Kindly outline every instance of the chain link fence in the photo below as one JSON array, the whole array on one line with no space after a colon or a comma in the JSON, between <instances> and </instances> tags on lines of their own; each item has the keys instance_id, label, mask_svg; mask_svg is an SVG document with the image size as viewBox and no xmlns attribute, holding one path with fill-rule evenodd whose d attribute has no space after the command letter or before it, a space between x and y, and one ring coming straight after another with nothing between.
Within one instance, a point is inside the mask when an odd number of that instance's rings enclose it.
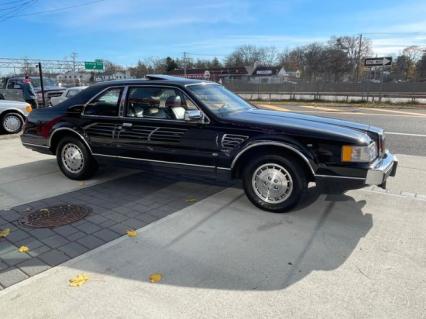
<instances>
[{"instance_id":1,"label":"chain link fence","mask_svg":"<svg viewBox=\"0 0 426 319\"><path fill-rule=\"evenodd\" d=\"M295 82L267 83L255 83L245 80L227 80L222 83L227 88L239 94L244 98L251 100L300 100L348 102L378 102L401 103L426 103L426 82L385 82L383 83L371 81L355 82L328 82L324 81L308 82L299 81Z\"/></svg>"}]
</instances>

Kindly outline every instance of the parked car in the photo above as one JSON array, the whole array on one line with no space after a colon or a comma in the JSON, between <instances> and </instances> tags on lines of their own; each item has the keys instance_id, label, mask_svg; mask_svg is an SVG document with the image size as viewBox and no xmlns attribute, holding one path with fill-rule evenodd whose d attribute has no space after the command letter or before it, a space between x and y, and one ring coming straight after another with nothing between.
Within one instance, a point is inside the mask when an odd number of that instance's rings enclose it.
<instances>
[{"instance_id":1,"label":"parked car","mask_svg":"<svg viewBox=\"0 0 426 319\"><path fill-rule=\"evenodd\" d=\"M23 145L36 151L48 154L56 154L58 164L65 176L77 180L87 179L94 174L99 163L109 161L153 169L172 168L181 172L188 170L195 173L242 179L245 192L254 205L271 212L283 212L295 206L310 181L331 181L335 183L349 180L364 184L385 186L387 178L396 174L397 160L385 147L384 130L372 126L341 120L300 114L260 109L251 105L219 84L202 81L158 75L153 75L144 80L132 80L105 82L92 86L57 106L32 112L28 119L21 137Z\"/></svg>"},{"instance_id":2,"label":"parked car","mask_svg":"<svg viewBox=\"0 0 426 319\"><path fill-rule=\"evenodd\" d=\"M60 96L51 97L50 101L50 105L53 106L58 104L75 95L79 93L86 88L88 87L86 86L81 86L77 87L72 87L68 88L64 91L62 93Z\"/></svg>"},{"instance_id":3,"label":"parked car","mask_svg":"<svg viewBox=\"0 0 426 319\"><path fill-rule=\"evenodd\" d=\"M22 89L24 78L23 76L14 76L12 77L6 77L2 78L0 89L0 93L8 99L13 100L22 100ZM46 105L49 105L50 101L52 97L60 96L63 92L65 88L58 86L57 81L47 78L43 78L44 94ZM39 105L43 106L43 97L40 80L38 77L31 77L32 84L35 90L37 97L37 101Z\"/></svg>"},{"instance_id":4,"label":"parked car","mask_svg":"<svg viewBox=\"0 0 426 319\"><path fill-rule=\"evenodd\" d=\"M12 134L20 132L22 130L25 120L28 115L32 110L31 104L25 102L0 99L0 129L4 132Z\"/></svg>"}]
</instances>

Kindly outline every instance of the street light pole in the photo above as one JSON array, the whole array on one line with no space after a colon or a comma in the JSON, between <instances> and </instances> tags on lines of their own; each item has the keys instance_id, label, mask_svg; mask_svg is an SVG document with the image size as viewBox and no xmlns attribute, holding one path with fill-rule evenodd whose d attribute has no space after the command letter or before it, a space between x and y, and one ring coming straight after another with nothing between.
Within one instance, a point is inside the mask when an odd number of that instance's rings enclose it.
<instances>
[{"instance_id":1,"label":"street light pole","mask_svg":"<svg viewBox=\"0 0 426 319\"><path fill-rule=\"evenodd\" d=\"M42 65L39 61L38 65L40 81L42 97L43 102L43 106L47 106L46 105L44 90L43 77L42 70Z\"/></svg>"}]
</instances>

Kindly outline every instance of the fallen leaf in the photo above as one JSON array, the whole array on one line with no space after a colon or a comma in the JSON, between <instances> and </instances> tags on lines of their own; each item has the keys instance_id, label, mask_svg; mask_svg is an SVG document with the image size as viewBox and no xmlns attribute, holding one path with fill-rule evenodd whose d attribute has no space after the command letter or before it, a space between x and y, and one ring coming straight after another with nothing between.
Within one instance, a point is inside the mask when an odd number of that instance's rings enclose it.
<instances>
[{"instance_id":1,"label":"fallen leaf","mask_svg":"<svg viewBox=\"0 0 426 319\"><path fill-rule=\"evenodd\" d=\"M69 280L69 286L74 287L79 287L86 283L89 279L89 277L85 274L80 274L75 277Z\"/></svg>"},{"instance_id":2,"label":"fallen leaf","mask_svg":"<svg viewBox=\"0 0 426 319\"><path fill-rule=\"evenodd\" d=\"M45 208L41 209L40 208L40 213L43 215L48 217L50 213L49 209Z\"/></svg>"},{"instance_id":3,"label":"fallen leaf","mask_svg":"<svg viewBox=\"0 0 426 319\"><path fill-rule=\"evenodd\" d=\"M197 202L197 199L195 198L189 198L185 200L187 201L186 202L192 203Z\"/></svg>"},{"instance_id":4,"label":"fallen leaf","mask_svg":"<svg viewBox=\"0 0 426 319\"><path fill-rule=\"evenodd\" d=\"M84 186L85 184L85 182L83 181L79 183L80 186Z\"/></svg>"},{"instance_id":5,"label":"fallen leaf","mask_svg":"<svg viewBox=\"0 0 426 319\"><path fill-rule=\"evenodd\" d=\"M8 236L10 234L10 230L11 229L7 228L0 231L0 238L4 238Z\"/></svg>"},{"instance_id":6,"label":"fallen leaf","mask_svg":"<svg viewBox=\"0 0 426 319\"><path fill-rule=\"evenodd\" d=\"M136 230L128 230L127 233L128 236L131 237L136 237L137 235L137 234Z\"/></svg>"},{"instance_id":7,"label":"fallen leaf","mask_svg":"<svg viewBox=\"0 0 426 319\"><path fill-rule=\"evenodd\" d=\"M149 280L151 283L155 283L159 282L162 278L162 274L160 273L154 273L149 276Z\"/></svg>"},{"instance_id":8,"label":"fallen leaf","mask_svg":"<svg viewBox=\"0 0 426 319\"><path fill-rule=\"evenodd\" d=\"M24 245L22 246L17 250L21 253L25 253L29 252L29 248L27 246Z\"/></svg>"}]
</instances>

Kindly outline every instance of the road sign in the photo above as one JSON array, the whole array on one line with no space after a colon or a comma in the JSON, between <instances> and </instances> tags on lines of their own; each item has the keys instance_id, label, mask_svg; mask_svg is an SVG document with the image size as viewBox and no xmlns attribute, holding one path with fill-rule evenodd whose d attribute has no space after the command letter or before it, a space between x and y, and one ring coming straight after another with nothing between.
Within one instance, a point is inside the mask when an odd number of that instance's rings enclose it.
<instances>
[{"instance_id":1,"label":"road sign","mask_svg":"<svg viewBox=\"0 0 426 319\"><path fill-rule=\"evenodd\" d=\"M364 60L364 64L366 67L381 66L390 66L392 63L392 57L379 57L377 58L367 58Z\"/></svg>"},{"instance_id":2,"label":"road sign","mask_svg":"<svg viewBox=\"0 0 426 319\"><path fill-rule=\"evenodd\" d=\"M104 65L102 60L98 59L97 59L93 62L89 61L85 61L84 64L86 70L102 70L104 69Z\"/></svg>"}]
</instances>

